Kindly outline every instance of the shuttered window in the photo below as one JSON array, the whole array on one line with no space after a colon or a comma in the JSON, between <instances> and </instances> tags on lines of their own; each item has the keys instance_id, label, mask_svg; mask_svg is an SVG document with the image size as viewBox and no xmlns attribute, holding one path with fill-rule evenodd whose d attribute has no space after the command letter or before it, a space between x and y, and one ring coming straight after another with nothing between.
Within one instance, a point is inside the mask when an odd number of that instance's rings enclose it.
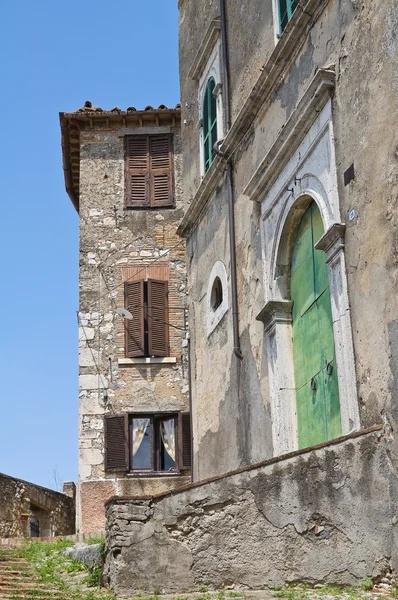
<instances>
[{"instance_id":1,"label":"shuttered window","mask_svg":"<svg viewBox=\"0 0 398 600\"><path fill-rule=\"evenodd\" d=\"M203 104L203 112L202 116L203 124L203 143L204 165L204 172L206 173L214 159L214 145L217 140L217 110L216 99L213 94L215 86L215 82L214 78L210 78L207 84Z\"/></svg>"},{"instance_id":2,"label":"shuttered window","mask_svg":"<svg viewBox=\"0 0 398 600\"><path fill-rule=\"evenodd\" d=\"M168 283L164 281L152 280L144 281L138 281L125 283L125 307L134 317L125 321L125 341L126 357L130 358L141 357L164 357L169 355L168 297Z\"/></svg>"},{"instance_id":3,"label":"shuttered window","mask_svg":"<svg viewBox=\"0 0 398 600\"><path fill-rule=\"evenodd\" d=\"M190 469L192 464L192 441L191 422L191 418L190 413L186 412L182 413L179 413L179 459L180 470Z\"/></svg>"},{"instance_id":4,"label":"shuttered window","mask_svg":"<svg viewBox=\"0 0 398 600\"><path fill-rule=\"evenodd\" d=\"M278 12L279 26L280 34L282 34L294 11L298 3L298 0L278 0Z\"/></svg>"},{"instance_id":5,"label":"shuttered window","mask_svg":"<svg viewBox=\"0 0 398 600\"><path fill-rule=\"evenodd\" d=\"M144 293L144 280L124 284L125 286L125 307L131 314L134 318L124 321L126 328L126 339L125 343L126 351L126 357L130 358L139 357L145 355L145 328Z\"/></svg>"},{"instance_id":6,"label":"shuttered window","mask_svg":"<svg viewBox=\"0 0 398 600\"><path fill-rule=\"evenodd\" d=\"M131 415L126 414L122 415L105 415L105 471L112 472L125 472L129 470L142 474L146 472L167 472L171 473L190 469L192 464L191 455L191 436L190 413Z\"/></svg>"},{"instance_id":7,"label":"shuttered window","mask_svg":"<svg viewBox=\"0 0 398 600\"><path fill-rule=\"evenodd\" d=\"M174 206L174 187L173 176L172 143L171 135L159 135L149 136L141 135L139 136L126 136L125 147L125 187L126 193L125 204L127 208L157 208Z\"/></svg>"},{"instance_id":8,"label":"shuttered window","mask_svg":"<svg viewBox=\"0 0 398 600\"><path fill-rule=\"evenodd\" d=\"M104 421L105 449L105 470L109 472L124 472L129 470L129 441L128 418L126 414L110 415L105 416Z\"/></svg>"},{"instance_id":9,"label":"shuttered window","mask_svg":"<svg viewBox=\"0 0 398 600\"><path fill-rule=\"evenodd\" d=\"M148 320L148 352L150 356L159 356L157 357L167 356L169 352L168 319L168 286L166 281L148 280L147 285L148 309L147 308Z\"/></svg>"}]
</instances>

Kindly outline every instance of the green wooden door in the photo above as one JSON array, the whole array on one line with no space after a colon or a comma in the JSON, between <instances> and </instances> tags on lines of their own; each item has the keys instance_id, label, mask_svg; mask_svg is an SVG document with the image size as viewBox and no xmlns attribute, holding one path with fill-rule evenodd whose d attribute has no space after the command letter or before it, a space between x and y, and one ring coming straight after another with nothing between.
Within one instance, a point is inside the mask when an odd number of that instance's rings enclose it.
<instances>
[{"instance_id":1,"label":"green wooden door","mask_svg":"<svg viewBox=\"0 0 398 600\"><path fill-rule=\"evenodd\" d=\"M322 220L316 203L312 202L303 216L299 226L293 252L291 267L291 298L293 302L293 342L299 448L304 448L337 437L341 434L341 425L340 408L329 284L328 271L323 251L315 250L314 245L324 233Z\"/></svg>"}]
</instances>

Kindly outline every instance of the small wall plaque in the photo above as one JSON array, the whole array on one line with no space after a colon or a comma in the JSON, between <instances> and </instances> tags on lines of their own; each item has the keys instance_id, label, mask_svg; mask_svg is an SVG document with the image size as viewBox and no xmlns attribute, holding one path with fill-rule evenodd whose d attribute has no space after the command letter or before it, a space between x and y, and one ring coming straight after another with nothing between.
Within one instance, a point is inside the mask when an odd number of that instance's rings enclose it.
<instances>
[{"instance_id":1,"label":"small wall plaque","mask_svg":"<svg viewBox=\"0 0 398 600\"><path fill-rule=\"evenodd\" d=\"M354 221L357 217L358 216L357 212L353 207L349 212L348 217L350 222Z\"/></svg>"}]
</instances>

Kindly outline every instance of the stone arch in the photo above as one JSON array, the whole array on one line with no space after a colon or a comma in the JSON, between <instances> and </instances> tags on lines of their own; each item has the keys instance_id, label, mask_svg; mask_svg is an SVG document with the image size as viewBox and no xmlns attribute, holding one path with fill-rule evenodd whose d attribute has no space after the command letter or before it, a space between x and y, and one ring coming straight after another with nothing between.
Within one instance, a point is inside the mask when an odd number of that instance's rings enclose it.
<instances>
[{"instance_id":1,"label":"stone arch","mask_svg":"<svg viewBox=\"0 0 398 600\"><path fill-rule=\"evenodd\" d=\"M305 174L302 179L307 184L304 189L301 187L297 194L291 194L286 198L277 223L272 250L270 265L271 267L271 278L275 286L273 292L275 294L279 293L281 299L290 300L290 264L293 248L298 226L305 211L311 202L315 201L319 209L324 226L324 231L327 231L332 220L331 213L331 208L329 204L327 195L320 181L313 174Z\"/></svg>"},{"instance_id":2,"label":"stone arch","mask_svg":"<svg viewBox=\"0 0 398 600\"><path fill-rule=\"evenodd\" d=\"M258 316L264 323L269 366L273 432L275 453L282 454L296 449L298 439L295 382L293 366L292 329L292 304L290 296L290 265L298 226L305 211L312 201L316 202L322 218L325 233L316 244L316 248L325 252L325 261L328 266L333 322L333 332L335 343L341 413L342 429L343 435L360 427L360 422L357 398L354 356L344 254L344 234L345 226L339 222L339 216L330 204L327 193L320 180L310 173L300 175L300 180L291 183L291 191L285 189L279 200L279 214L274 220L274 229L267 232L270 236L266 242L270 252L265 262L267 287L266 294L268 300Z\"/></svg>"}]
</instances>

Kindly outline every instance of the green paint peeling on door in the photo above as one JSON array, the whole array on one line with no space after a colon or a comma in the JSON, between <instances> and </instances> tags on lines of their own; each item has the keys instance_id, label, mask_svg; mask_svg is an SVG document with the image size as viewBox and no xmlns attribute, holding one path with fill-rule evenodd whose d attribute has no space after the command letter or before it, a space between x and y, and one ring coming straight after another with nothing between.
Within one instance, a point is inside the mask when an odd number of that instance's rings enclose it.
<instances>
[{"instance_id":1,"label":"green paint peeling on door","mask_svg":"<svg viewBox=\"0 0 398 600\"><path fill-rule=\"evenodd\" d=\"M322 219L318 208L314 200L304 214L300 223L295 242L291 266L291 298L293 302L293 340L299 448L308 447L341 435L341 425L340 408L329 284L328 269L325 260L325 252L314 249L314 245L324 233Z\"/></svg>"}]
</instances>

